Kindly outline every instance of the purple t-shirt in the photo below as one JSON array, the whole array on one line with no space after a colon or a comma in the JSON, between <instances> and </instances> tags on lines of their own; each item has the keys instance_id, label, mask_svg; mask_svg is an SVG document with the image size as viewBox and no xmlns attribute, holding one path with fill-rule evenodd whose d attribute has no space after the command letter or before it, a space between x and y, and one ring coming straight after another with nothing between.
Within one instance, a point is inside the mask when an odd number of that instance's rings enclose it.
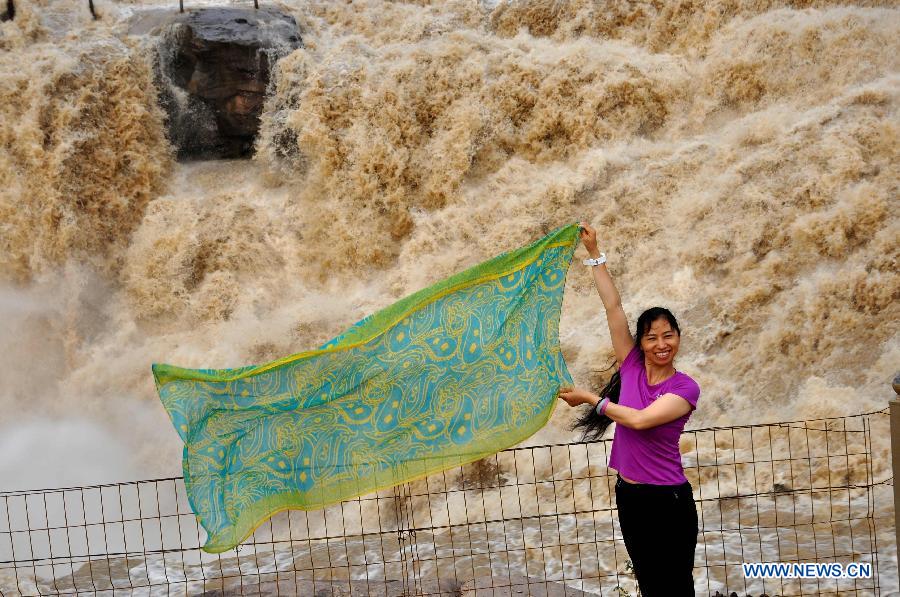
<instances>
[{"instance_id":1,"label":"purple t-shirt","mask_svg":"<svg viewBox=\"0 0 900 597\"><path fill-rule=\"evenodd\" d=\"M687 400L692 408L688 413L668 423L644 430L636 430L620 424L616 424L608 467L615 469L624 477L642 483L662 485L677 485L686 482L679 447L679 438L696 405L700 392L699 386L690 376L678 371L670 378L658 384L652 385L648 383L643 355L639 347L635 346L629 353L620 368L621 390L618 404L641 410L649 405L662 394L673 393Z\"/></svg>"}]
</instances>

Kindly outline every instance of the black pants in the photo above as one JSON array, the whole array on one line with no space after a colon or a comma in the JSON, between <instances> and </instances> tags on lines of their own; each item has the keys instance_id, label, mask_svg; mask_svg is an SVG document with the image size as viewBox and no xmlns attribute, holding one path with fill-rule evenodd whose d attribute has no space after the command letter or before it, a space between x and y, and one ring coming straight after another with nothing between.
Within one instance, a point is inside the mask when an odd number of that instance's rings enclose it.
<instances>
[{"instance_id":1,"label":"black pants","mask_svg":"<svg viewBox=\"0 0 900 597\"><path fill-rule=\"evenodd\" d=\"M679 597L695 596L692 572L698 532L698 516L690 483L676 486L666 486L628 483L618 477L615 490L620 525L627 551L632 562L642 597Z\"/></svg>"}]
</instances>

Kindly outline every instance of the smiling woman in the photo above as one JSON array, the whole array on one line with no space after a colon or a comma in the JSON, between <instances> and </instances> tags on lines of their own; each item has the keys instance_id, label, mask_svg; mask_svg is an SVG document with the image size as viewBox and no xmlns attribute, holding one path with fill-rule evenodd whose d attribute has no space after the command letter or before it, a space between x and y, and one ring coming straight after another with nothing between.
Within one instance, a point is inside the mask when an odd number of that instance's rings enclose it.
<instances>
[{"instance_id":1,"label":"smiling woman","mask_svg":"<svg viewBox=\"0 0 900 597\"><path fill-rule=\"evenodd\" d=\"M588 404L592 407L576 421L574 428L582 428L585 436L601 437L611 422L617 422L608 466L617 470L616 499L622 533L642 594L646 596L694 594L692 571L698 531L698 519L691 486L685 477L679 451L679 438L699 399L700 387L691 377L675 369L674 363L680 344L680 330L676 318L667 308L654 307L645 311L638 318L635 337L631 335L619 294L605 265L606 257L598 251L596 231L582 222L580 236L591 257L585 263L592 266L595 283L605 308L612 342L620 367L599 396L580 388L563 389L559 397L571 406ZM669 536L667 542L659 541L662 528Z\"/></svg>"}]
</instances>

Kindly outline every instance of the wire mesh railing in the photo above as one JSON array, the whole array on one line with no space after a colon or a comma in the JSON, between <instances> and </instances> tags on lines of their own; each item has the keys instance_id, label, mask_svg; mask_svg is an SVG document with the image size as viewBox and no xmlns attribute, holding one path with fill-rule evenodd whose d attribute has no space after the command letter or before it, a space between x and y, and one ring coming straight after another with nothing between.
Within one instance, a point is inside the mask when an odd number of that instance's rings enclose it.
<instances>
[{"instance_id":1,"label":"wire mesh railing","mask_svg":"<svg viewBox=\"0 0 900 597\"><path fill-rule=\"evenodd\" d=\"M595 442L516 447L471 464L315 511L285 511L271 518L235 551L212 555L198 549L206 538L189 507L181 478L0 494L0 593L30 595L92 593L223 595L638 595L617 520L614 489L615 473L606 468L611 440ZM888 433L888 410L860 415L796 422L690 430L682 434L682 458L695 495L700 523L694 573L697 594L784 595L880 595L879 566L894 545L878 545L878 529L893 528L892 511L875 505L891 498L892 477L877 479L871 439ZM872 565L869 579L750 579L743 576L743 562L858 562Z\"/></svg>"}]
</instances>

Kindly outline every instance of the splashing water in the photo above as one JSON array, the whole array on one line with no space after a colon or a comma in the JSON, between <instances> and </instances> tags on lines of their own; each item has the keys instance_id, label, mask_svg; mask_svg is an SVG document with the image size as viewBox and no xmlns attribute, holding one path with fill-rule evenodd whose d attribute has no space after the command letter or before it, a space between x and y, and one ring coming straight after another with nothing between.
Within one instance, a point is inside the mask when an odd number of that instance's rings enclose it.
<instances>
[{"instance_id":1,"label":"splashing water","mask_svg":"<svg viewBox=\"0 0 900 597\"><path fill-rule=\"evenodd\" d=\"M175 163L152 83L154 40L137 18L174 9L169 3L96 3L101 19L93 22L81 1L18 1L15 20L0 23L0 329L5 358L0 366L0 433L28 420L35 435L50 421L75 430L94 424L103 432L70 433L75 450L43 446L66 463L65 484L98 482L97 442L119 447L106 469L133 479L178 474L181 446L155 396L148 365L156 360L192 367L228 367L261 362L319 345L364 316L424 286L574 220L594 223L631 321L647 306L665 304L678 315L685 338L677 366L693 375L704 389L691 427L806 419L882 409L891 394L888 384L900 359L900 278L897 210L900 83L900 12L892 2L692 2L601 4L589 0L484 2L291 2L283 6L300 23L305 46L279 61L252 161ZM599 299L578 251L569 278L559 335L569 367L578 384L598 390L612 354ZM0 462L0 490L54 485L64 478L50 466L43 478L34 472L43 455L22 468ZM533 442L566 441L572 411L560 409ZM887 454L887 438L877 437L874 453Z\"/></svg>"}]
</instances>

